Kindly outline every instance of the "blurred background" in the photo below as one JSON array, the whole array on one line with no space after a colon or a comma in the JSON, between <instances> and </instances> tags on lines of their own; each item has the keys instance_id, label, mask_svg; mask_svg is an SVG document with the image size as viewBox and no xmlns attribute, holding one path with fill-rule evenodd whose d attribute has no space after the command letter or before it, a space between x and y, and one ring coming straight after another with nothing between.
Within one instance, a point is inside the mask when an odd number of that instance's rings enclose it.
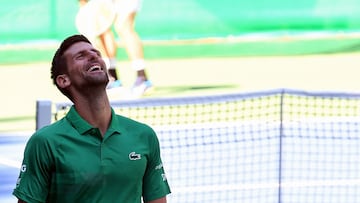
<instances>
[{"instance_id":1,"label":"blurred background","mask_svg":"<svg viewBox=\"0 0 360 203\"><path fill-rule=\"evenodd\" d=\"M156 128L165 154L164 159L174 192L170 202L284 202L303 203L318 202L337 203L341 202L352 203L358 200L360 192L359 156L360 156L359 101L360 83L358 78L360 63L360 0L222 0L143 0L142 7L136 18L136 28L143 42L145 57L148 61L148 72L154 83L155 92L123 107L121 101L116 110L125 115L139 113L135 119L144 120ZM18 174L23 148L29 136L36 130L37 114L37 101L43 99L61 103L67 101L51 83L49 70L52 57L60 42L66 37L78 32L75 26L75 17L79 8L78 1L54 0L0 0L0 202L16 202L11 195ZM117 37L119 72L125 86L131 86L134 77L121 38ZM53 107L51 120L54 121L54 115L66 115L61 108ZM120 99L115 91L110 99ZM193 154L201 154L196 160ZM179 153L184 157L179 160Z\"/></svg>"},{"instance_id":2,"label":"blurred background","mask_svg":"<svg viewBox=\"0 0 360 203\"><path fill-rule=\"evenodd\" d=\"M196 0L173 1L159 0L148 1L144 0L136 21L136 27L141 37L146 45L145 49L147 58L172 57L179 57L215 55L222 56L253 55L266 54L270 55L279 54L301 54L308 53L350 51L358 50L358 44L354 42L354 37L358 38L360 26L360 2L355 0L305 0L301 1L277 0L261 0L257 1L247 0L242 1L230 0L218 1ZM0 11L0 42L1 48L0 63L13 62L18 60L10 47L14 45L30 45L31 50L35 52L20 56L24 60L29 60L25 58L48 60L53 50L49 53L44 53L44 48L50 45L56 44L65 37L77 32L74 21L79 6L77 1L38 0L30 0L25 3L20 0L7 1L2 0ZM303 39L323 39L316 44L307 42L303 44L276 43L272 40L273 46L266 44L254 44L254 42L281 37L284 40ZM176 47L176 51L170 48L168 43L172 46L186 43L187 45L195 43L210 43L217 44L217 48L201 47ZM34 45L40 46L43 50L34 50ZM224 40L231 41L231 44L224 44ZM121 51L118 58L122 57ZM294 45L291 49L288 45Z\"/></svg>"}]
</instances>

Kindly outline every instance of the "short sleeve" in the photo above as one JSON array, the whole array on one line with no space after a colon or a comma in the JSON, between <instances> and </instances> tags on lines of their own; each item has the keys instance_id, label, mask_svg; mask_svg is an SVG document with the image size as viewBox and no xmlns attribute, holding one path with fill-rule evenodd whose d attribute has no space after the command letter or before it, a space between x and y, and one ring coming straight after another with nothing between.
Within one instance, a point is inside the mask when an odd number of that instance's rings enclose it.
<instances>
[{"instance_id":1,"label":"short sleeve","mask_svg":"<svg viewBox=\"0 0 360 203\"><path fill-rule=\"evenodd\" d=\"M165 173L163 165L160 154L160 148L158 138L153 130L149 139L150 149L151 149L149 158L148 162L143 181L143 197L145 201L149 201L161 198L171 193Z\"/></svg>"},{"instance_id":2,"label":"short sleeve","mask_svg":"<svg viewBox=\"0 0 360 203\"><path fill-rule=\"evenodd\" d=\"M20 174L18 178L15 190L13 191L13 195L22 200L29 203L45 202L48 195L49 188L49 184L51 177L51 149L49 144L47 140L42 136L35 134L29 139L26 145L24 152L24 156L21 168L20 169Z\"/></svg>"}]
</instances>

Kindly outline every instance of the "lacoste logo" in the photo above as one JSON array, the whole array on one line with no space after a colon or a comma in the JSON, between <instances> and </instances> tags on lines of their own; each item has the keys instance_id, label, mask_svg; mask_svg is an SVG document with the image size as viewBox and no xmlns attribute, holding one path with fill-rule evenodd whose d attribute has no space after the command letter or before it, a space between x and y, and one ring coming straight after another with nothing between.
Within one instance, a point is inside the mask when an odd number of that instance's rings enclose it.
<instances>
[{"instance_id":1,"label":"lacoste logo","mask_svg":"<svg viewBox=\"0 0 360 203\"><path fill-rule=\"evenodd\" d=\"M155 170L161 170L159 169L163 168L163 164L161 163L155 167Z\"/></svg>"},{"instance_id":2,"label":"lacoste logo","mask_svg":"<svg viewBox=\"0 0 360 203\"><path fill-rule=\"evenodd\" d=\"M164 181L168 180L167 179L166 175L165 174L161 174L163 182Z\"/></svg>"},{"instance_id":3,"label":"lacoste logo","mask_svg":"<svg viewBox=\"0 0 360 203\"><path fill-rule=\"evenodd\" d=\"M17 188L20 184L21 178L18 178L16 182L16 186Z\"/></svg>"},{"instance_id":4,"label":"lacoste logo","mask_svg":"<svg viewBox=\"0 0 360 203\"><path fill-rule=\"evenodd\" d=\"M20 172L25 172L26 170L26 166L27 165L23 164L20 169L22 171Z\"/></svg>"},{"instance_id":5,"label":"lacoste logo","mask_svg":"<svg viewBox=\"0 0 360 203\"><path fill-rule=\"evenodd\" d=\"M135 152L131 152L129 155L129 159L132 160L137 160L141 159L141 154L136 154Z\"/></svg>"}]
</instances>

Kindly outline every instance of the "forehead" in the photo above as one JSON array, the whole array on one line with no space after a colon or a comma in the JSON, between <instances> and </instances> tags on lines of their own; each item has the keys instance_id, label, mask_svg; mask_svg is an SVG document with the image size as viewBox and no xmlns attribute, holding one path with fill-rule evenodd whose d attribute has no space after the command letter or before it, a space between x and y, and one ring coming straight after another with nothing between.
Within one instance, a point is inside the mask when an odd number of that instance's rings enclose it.
<instances>
[{"instance_id":1,"label":"forehead","mask_svg":"<svg viewBox=\"0 0 360 203\"><path fill-rule=\"evenodd\" d=\"M67 56L72 56L78 53L86 50L91 50L95 48L89 43L87 42L79 41L81 42L77 42L73 44L64 52L64 56L66 57Z\"/></svg>"}]
</instances>

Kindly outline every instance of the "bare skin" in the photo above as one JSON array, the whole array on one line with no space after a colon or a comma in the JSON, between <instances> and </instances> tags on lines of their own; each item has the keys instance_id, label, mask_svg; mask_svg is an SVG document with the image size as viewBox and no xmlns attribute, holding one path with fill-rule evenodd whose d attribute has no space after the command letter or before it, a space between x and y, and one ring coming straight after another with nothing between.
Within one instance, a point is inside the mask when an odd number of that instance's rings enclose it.
<instances>
[{"instance_id":1,"label":"bare skin","mask_svg":"<svg viewBox=\"0 0 360 203\"><path fill-rule=\"evenodd\" d=\"M143 46L140 38L138 34L135 29L135 18L137 13L136 12L132 12L127 16L121 24L115 24L115 27L116 31L122 40L123 40L125 48L130 60L133 61L139 59L144 59L143 48ZM141 77L145 80L148 79L144 70L139 70L141 71L137 71L137 77Z\"/></svg>"},{"instance_id":2,"label":"bare skin","mask_svg":"<svg viewBox=\"0 0 360 203\"><path fill-rule=\"evenodd\" d=\"M58 76L57 83L63 88L68 88L72 96L72 100L77 111L88 123L99 129L103 136L108 128L111 118L111 109L109 100L106 93L106 86L108 82L108 78L105 64L101 57L100 53L89 44L84 42L80 42L75 44L65 51L64 56L66 59L69 73ZM90 71L91 67L97 67L94 71Z\"/></svg>"},{"instance_id":3,"label":"bare skin","mask_svg":"<svg viewBox=\"0 0 360 203\"><path fill-rule=\"evenodd\" d=\"M99 51L94 48L91 44L84 42L77 42L67 49L64 53L64 55L68 69L68 73L57 76L56 83L62 88L67 89L70 93L70 98L80 116L90 124L99 129L103 137L107 130L111 121L111 106L106 91L106 87L109 80L107 73L106 66ZM149 203L166 203L166 196L158 199L146 202ZM18 200L18 203L27 203L22 200Z\"/></svg>"}]
</instances>

